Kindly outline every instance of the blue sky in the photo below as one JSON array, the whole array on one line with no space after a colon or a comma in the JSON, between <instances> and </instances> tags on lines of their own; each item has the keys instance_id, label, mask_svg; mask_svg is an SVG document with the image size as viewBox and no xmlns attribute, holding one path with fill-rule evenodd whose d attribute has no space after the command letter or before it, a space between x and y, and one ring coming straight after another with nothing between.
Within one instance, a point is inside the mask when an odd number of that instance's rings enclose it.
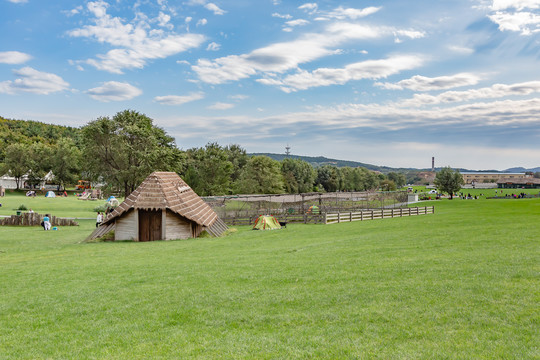
<instances>
[{"instance_id":1,"label":"blue sky","mask_svg":"<svg viewBox=\"0 0 540 360\"><path fill-rule=\"evenodd\" d=\"M32 120L79 127L94 119L130 108L146 114L175 138L179 147L185 149L216 141L223 145L238 143L249 152L284 152L288 143L294 154L329 157L396 167L430 167L432 155L439 166L502 170L512 166L540 167L540 0L367 1L203 0L68 1L0 0L0 115L8 118Z\"/></svg>"}]
</instances>

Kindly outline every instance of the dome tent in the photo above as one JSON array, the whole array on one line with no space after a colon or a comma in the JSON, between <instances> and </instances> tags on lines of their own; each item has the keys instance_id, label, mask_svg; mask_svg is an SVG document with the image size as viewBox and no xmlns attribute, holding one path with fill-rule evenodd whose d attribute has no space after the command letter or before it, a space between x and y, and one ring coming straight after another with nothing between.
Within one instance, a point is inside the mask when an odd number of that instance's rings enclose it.
<instances>
[{"instance_id":1,"label":"dome tent","mask_svg":"<svg viewBox=\"0 0 540 360\"><path fill-rule=\"evenodd\" d=\"M271 216L261 215L256 221L252 229L255 230L270 230L281 229L281 226L279 222L275 217Z\"/></svg>"},{"instance_id":2,"label":"dome tent","mask_svg":"<svg viewBox=\"0 0 540 360\"><path fill-rule=\"evenodd\" d=\"M48 191L45 196L45 197L52 198L56 197L55 193L52 191Z\"/></svg>"}]
</instances>

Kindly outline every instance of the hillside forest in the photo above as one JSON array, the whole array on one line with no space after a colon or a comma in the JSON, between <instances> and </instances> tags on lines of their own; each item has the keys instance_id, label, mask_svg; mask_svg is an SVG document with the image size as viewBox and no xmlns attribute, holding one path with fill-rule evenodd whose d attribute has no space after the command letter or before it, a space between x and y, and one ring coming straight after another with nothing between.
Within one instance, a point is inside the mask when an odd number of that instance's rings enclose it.
<instances>
[{"instance_id":1,"label":"hillside forest","mask_svg":"<svg viewBox=\"0 0 540 360\"><path fill-rule=\"evenodd\" d=\"M50 171L54 174L54 183L64 188L73 187L81 178L103 185L105 191L120 193L126 195L132 191L153 171L176 171L200 196L210 196L244 194L266 194L347 191L362 191L376 189L391 191L404 185L408 180L404 173L394 172L383 173L370 170L364 167L337 166L326 164L315 167L300 158L286 157L279 161L264 155L249 155L238 143L224 146L211 141L203 147L184 150L178 147L173 138L162 129L153 124L153 120L145 115L134 110L124 110L111 117L101 117L80 128L46 124L33 121L0 118L0 175L7 174L19 180L27 174L27 185L32 186L40 183Z\"/></svg>"}]
</instances>

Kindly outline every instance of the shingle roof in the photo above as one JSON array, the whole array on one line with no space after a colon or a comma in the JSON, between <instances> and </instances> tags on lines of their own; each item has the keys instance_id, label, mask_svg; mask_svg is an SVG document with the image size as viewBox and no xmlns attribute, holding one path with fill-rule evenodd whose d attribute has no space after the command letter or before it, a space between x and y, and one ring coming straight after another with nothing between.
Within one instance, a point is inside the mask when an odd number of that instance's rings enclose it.
<instances>
[{"instance_id":1,"label":"shingle roof","mask_svg":"<svg viewBox=\"0 0 540 360\"><path fill-rule=\"evenodd\" d=\"M212 225L218 217L211 207L207 204L181 179L179 175L173 172L152 172L141 184L138 188L134 191L111 213L106 218L104 223L107 223L131 209L156 210L168 209L200 225L208 227Z\"/></svg>"}]
</instances>

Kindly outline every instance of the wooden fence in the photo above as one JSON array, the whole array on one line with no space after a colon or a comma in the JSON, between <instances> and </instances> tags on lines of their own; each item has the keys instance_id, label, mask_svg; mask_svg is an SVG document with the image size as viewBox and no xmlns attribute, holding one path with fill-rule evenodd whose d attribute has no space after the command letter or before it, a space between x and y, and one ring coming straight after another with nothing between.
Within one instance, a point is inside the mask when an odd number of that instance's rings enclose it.
<instances>
[{"instance_id":1,"label":"wooden fence","mask_svg":"<svg viewBox=\"0 0 540 360\"><path fill-rule=\"evenodd\" d=\"M330 224L344 222L369 220L419 215L434 214L434 206L428 207L399 208L391 209L371 209L352 212L325 213L321 214L275 214L273 215L279 222L293 223ZM250 225L254 224L259 215L242 215L244 216L220 217L226 224L232 226Z\"/></svg>"},{"instance_id":2,"label":"wooden fence","mask_svg":"<svg viewBox=\"0 0 540 360\"><path fill-rule=\"evenodd\" d=\"M434 206L428 207L399 208L395 209L380 209L364 210L356 212L340 212L332 214L326 213L324 224L329 224L345 222L359 221L379 219L410 216L434 214Z\"/></svg>"},{"instance_id":3,"label":"wooden fence","mask_svg":"<svg viewBox=\"0 0 540 360\"><path fill-rule=\"evenodd\" d=\"M0 225L19 226L40 226L42 220L45 216L37 213L29 213L27 212L20 215L12 215L9 217L4 218L0 218ZM75 221L71 219L61 218L54 216L50 216L51 226L78 226L79 224Z\"/></svg>"}]
</instances>

